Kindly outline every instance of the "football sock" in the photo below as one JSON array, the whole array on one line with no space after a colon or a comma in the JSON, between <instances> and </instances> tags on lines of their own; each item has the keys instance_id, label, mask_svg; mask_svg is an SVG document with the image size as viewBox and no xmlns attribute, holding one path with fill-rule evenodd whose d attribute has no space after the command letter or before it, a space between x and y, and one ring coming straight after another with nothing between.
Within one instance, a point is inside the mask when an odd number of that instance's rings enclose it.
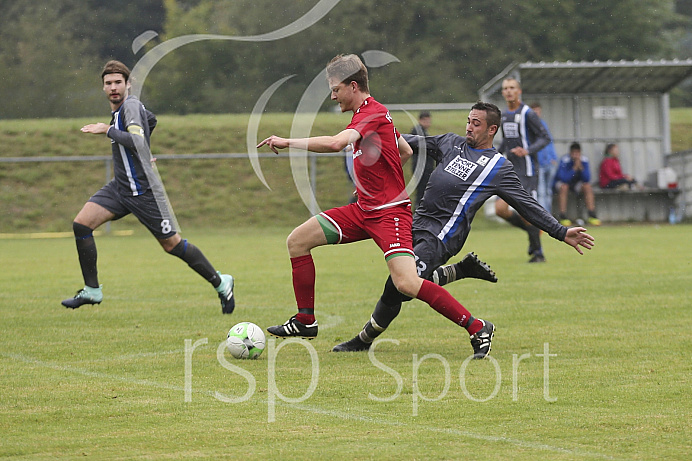
<instances>
[{"instance_id":1,"label":"football sock","mask_svg":"<svg viewBox=\"0 0 692 461\"><path fill-rule=\"evenodd\" d=\"M170 252L170 253L186 262L190 268L191 268L216 288L221 284L221 278L217 272L201 251L194 245L190 243L185 239L182 239Z\"/></svg>"},{"instance_id":2,"label":"football sock","mask_svg":"<svg viewBox=\"0 0 692 461\"><path fill-rule=\"evenodd\" d=\"M83 277L86 286L94 288L99 288L97 265L97 251L92 229L76 222L73 222L73 230L75 237L78 256Z\"/></svg>"},{"instance_id":3,"label":"football sock","mask_svg":"<svg viewBox=\"0 0 692 461\"><path fill-rule=\"evenodd\" d=\"M527 231L529 238L529 254L532 255L535 253L538 254L542 254L542 249L540 239L540 229L532 225L527 226Z\"/></svg>"},{"instance_id":4,"label":"football sock","mask_svg":"<svg viewBox=\"0 0 692 461\"><path fill-rule=\"evenodd\" d=\"M461 272L458 267L459 263L451 264L444 266L439 267L433 271L430 280L437 285L442 286L460 279L464 278L464 276Z\"/></svg>"},{"instance_id":5,"label":"football sock","mask_svg":"<svg viewBox=\"0 0 692 461\"><path fill-rule=\"evenodd\" d=\"M309 325L315 322L314 311L315 268L312 256L309 254L307 255L291 258L293 286L297 305L299 313L295 316L297 320L305 325Z\"/></svg>"},{"instance_id":6,"label":"football sock","mask_svg":"<svg viewBox=\"0 0 692 461\"><path fill-rule=\"evenodd\" d=\"M474 328L474 319L468 310L455 299L443 288L427 280L424 280L417 296L417 298L427 303L439 313L455 323L467 329Z\"/></svg>"},{"instance_id":7,"label":"football sock","mask_svg":"<svg viewBox=\"0 0 692 461\"><path fill-rule=\"evenodd\" d=\"M510 224L514 226L528 231L527 226L527 225L521 217L516 211L512 211L512 214L507 220Z\"/></svg>"}]
</instances>

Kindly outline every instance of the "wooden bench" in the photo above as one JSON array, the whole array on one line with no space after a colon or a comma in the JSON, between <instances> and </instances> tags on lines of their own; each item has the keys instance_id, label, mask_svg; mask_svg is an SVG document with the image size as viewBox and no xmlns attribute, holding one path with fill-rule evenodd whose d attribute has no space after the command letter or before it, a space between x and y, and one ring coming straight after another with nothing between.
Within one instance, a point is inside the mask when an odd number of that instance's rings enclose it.
<instances>
[{"instance_id":1,"label":"wooden bench","mask_svg":"<svg viewBox=\"0 0 692 461\"><path fill-rule=\"evenodd\" d=\"M649 188L630 190L624 190L602 189L594 187L594 192L597 216L604 222L664 222L668 221L670 210L675 204L675 199L680 191L676 189L653 189ZM574 221L576 218L586 219L587 212L583 197L570 192L568 199L567 216ZM553 215L558 215L559 207L556 193L553 197Z\"/></svg>"}]
</instances>

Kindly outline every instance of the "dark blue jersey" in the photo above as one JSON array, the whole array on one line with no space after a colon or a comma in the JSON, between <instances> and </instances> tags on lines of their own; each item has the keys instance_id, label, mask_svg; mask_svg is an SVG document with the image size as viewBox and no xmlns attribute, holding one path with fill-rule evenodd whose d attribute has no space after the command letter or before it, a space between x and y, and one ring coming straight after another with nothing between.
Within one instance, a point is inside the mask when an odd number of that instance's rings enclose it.
<instances>
[{"instance_id":1,"label":"dark blue jersey","mask_svg":"<svg viewBox=\"0 0 692 461\"><path fill-rule=\"evenodd\" d=\"M512 162L518 175L523 176L535 176L538 172L538 152L551 142L550 136L538 115L522 102L516 111L502 111L502 126L503 139L499 151L503 154ZM516 147L522 147L528 151L529 155L522 157L514 155L511 150Z\"/></svg>"},{"instance_id":2,"label":"dark blue jersey","mask_svg":"<svg viewBox=\"0 0 692 461\"><path fill-rule=\"evenodd\" d=\"M114 168L114 175L120 194L138 196L151 189L156 179L151 166L150 139L151 132L156 125L156 118L154 114L147 110L141 102L134 96L129 96L113 114L112 125L107 134L111 138Z\"/></svg>"},{"instance_id":3,"label":"dark blue jersey","mask_svg":"<svg viewBox=\"0 0 692 461\"><path fill-rule=\"evenodd\" d=\"M498 195L530 222L558 240L564 240L567 230L532 197L523 187L511 163L494 148L477 150L468 146L465 138L453 133L448 133L443 135L423 137L412 135L403 135L414 151L425 148L427 155L435 159L438 163L430 178L421 203L416 210L413 222L413 232L431 232L444 244L450 257L460 252L468 236L473 218L484 202L493 195Z\"/></svg>"}]
</instances>

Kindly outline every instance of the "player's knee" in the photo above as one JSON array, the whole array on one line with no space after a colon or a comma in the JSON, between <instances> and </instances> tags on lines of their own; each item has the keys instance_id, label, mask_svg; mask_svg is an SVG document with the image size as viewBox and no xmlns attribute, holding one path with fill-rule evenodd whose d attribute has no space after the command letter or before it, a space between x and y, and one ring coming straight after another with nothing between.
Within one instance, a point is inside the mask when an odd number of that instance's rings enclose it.
<instances>
[{"instance_id":1,"label":"player's knee","mask_svg":"<svg viewBox=\"0 0 692 461\"><path fill-rule=\"evenodd\" d=\"M187 251L188 243L186 239L182 239L175 245L167 245L163 242L160 242L164 250L168 253L174 256L181 258L185 255L186 251Z\"/></svg>"},{"instance_id":2,"label":"player's knee","mask_svg":"<svg viewBox=\"0 0 692 461\"><path fill-rule=\"evenodd\" d=\"M79 223L75 221L73 224L73 231L76 238L81 239L87 238L93 236L93 229L89 228L89 227Z\"/></svg>"},{"instance_id":3,"label":"player's knee","mask_svg":"<svg viewBox=\"0 0 692 461\"><path fill-rule=\"evenodd\" d=\"M415 277L399 277L392 279L397 290L403 295L411 297L415 297L420 287L420 281L417 276Z\"/></svg>"},{"instance_id":4,"label":"player's knee","mask_svg":"<svg viewBox=\"0 0 692 461\"><path fill-rule=\"evenodd\" d=\"M311 249L317 246L313 241L314 240L305 230L298 227L291 232L287 238L286 244L290 257L302 256L310 253Z\"/></svg>"}]
</instances>

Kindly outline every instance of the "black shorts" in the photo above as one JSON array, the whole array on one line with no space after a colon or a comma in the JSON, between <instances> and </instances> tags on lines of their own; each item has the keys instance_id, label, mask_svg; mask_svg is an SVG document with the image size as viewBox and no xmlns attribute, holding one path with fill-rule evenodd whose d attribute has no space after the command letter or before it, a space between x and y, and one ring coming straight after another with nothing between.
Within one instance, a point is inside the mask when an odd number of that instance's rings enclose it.
<instances>
[{"instance_id":1,"label":"black shorts","mask_svg":"<svg viewBox=\"0 0 692 461\"><path fill-rule=\"evenodd\" d=\"M538 179L538 175L531 176L527 176L519 175L520 181L524 189L535 199L537 199Z\"/></svg>"},{"instance_id":2,"label":"black shorts","mask_svg":"<svg viewBox=\"0 0 692 461\"><path fill-rule=\"evenodd\" d=\"M453 255L449 254L445 245L437 236L427 231L414 231L413 236L416 265L419 277L427 279L432 275L433 271L447 262Z\"/></svg>"},{"instance_id":3,"label":"black shorts","mask_svg":"<svg viewBox=\"0 0 692 461\"><path fill-rule=\"evenodd\" d=\"M116 216L112 220L117 220L132 213L157 239L163 239L171 237L177 233L174 222L172 218L173 214L168 205L162 204L163 210L158 204L152 191L148 190L143 194L138 196L124 195L119 192L114 181L111 181L94 194L89 200L105 208Z\"/></svg>"}]
</instances>

